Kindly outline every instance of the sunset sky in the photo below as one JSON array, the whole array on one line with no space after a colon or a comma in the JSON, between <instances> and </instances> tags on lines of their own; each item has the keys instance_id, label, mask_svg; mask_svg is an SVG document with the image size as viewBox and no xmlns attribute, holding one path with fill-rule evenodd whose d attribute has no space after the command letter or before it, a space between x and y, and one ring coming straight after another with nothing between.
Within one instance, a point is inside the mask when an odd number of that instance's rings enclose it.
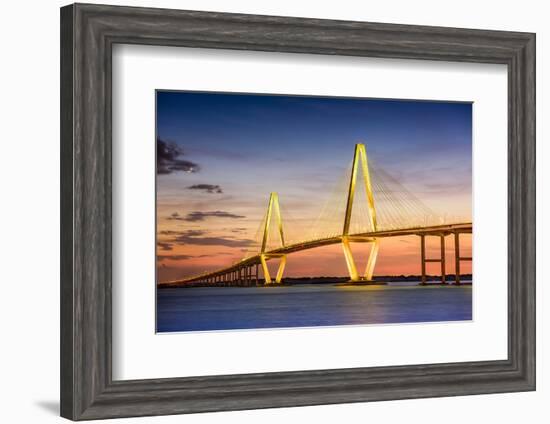
<instances>
[{"instance_id":1,"label":"sunset sky","mask_svg":"<svg viewBox=\"0 0 550 424\"><path fill-rule=\"evenodd\" d=\"M306 233L316 220L335 186L343 181L353 157L355 143L361 142L366 145L370 166L388 174L446 222L471 222L472 194L472 105L467 103L203 93L158 91L157 96L157 265L159 282L172 280L223 267L243 258L255 238L267 207L270 192L278 192L288 237ZM292 254L288 258L285 276L345 276L347 271L341 246L335 245ZM419 237L410 236L382 240L375 275L420 274ZM363 268L368 250L367 245L353 245L358 267ZM448 273L454 273L452 239L447 237ZM461 239L463 257L471 254L471 237L465 234ZM428 256L438 257L437 239L428 241ZM471 272L470 263L462 263L462 274ZM429 264L428 273L438 273L438 264Z\"/></svg>"}]
</instances>

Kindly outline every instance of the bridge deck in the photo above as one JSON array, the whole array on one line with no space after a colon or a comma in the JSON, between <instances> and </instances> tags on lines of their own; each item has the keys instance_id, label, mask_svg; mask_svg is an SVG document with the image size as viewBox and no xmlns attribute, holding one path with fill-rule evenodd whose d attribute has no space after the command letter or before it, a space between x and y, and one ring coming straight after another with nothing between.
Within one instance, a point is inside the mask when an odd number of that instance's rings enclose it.
<instances>
[{"instance_id":1,"label":"bridge deck","mask_svg":"<svg viewBox=\"0 0 550 424\"><path fill-rule=\"evenodd\" d=\"M413 235L446 235L456 233L472 233L472 222L468 223L446 224L437 226L419 227L386 230L350 235L346 238L353 242L366 242L378 238L383 238ZM188 278L173 281L162 284L167 285L187 283L198 281L208 278L220 276L247 266L256 265L261 264L260 254L244 259L229 266L215 271L205 273ZM342 236L335 236L296 243L266 252L265 255L282 255L328 245L336 244L342 242Z\"/></svg>"}]
</instances>

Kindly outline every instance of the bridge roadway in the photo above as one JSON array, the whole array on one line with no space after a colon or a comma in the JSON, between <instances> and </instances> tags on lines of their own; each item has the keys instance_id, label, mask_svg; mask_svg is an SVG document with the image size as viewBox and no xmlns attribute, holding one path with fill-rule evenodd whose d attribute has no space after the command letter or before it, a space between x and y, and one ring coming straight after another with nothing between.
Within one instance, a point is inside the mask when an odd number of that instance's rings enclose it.
<instances>
[{"instance_id":1,"label":"bridge roadway","mask_svg":"<svg viewBox=\"0 0 550 424\"><path fill-rule=\"evenodd\" d=\"M413 235L420 236L422 240L421 246L422 250L422 279L425 284L425 262L442 262L442 283L446 282L444 268L445 258L444 237L451 234L455 234L455 255L457 263L457 269L461 260L471 260L471 258L460 258L458 243L458 234L465 233L472 233L472 222L466 223L448 224L433 226L386 230L350 235L346 238L351 242L369 242L374 239ZM227 267L188 278L163 283L158 286L179 286L189 283L198 283L216 285L250 285L254 282L258 285L258 267L261 263L261 254L244 259ZM343 235L295 243L265 252L266 257L276 257L299 251L335 244L342 243ZM441 257L437 259L425 259L424 236L438 236L442 238L441 249ZM459 283L459 276L456 281Z\"/></svg>"}]
</instances>

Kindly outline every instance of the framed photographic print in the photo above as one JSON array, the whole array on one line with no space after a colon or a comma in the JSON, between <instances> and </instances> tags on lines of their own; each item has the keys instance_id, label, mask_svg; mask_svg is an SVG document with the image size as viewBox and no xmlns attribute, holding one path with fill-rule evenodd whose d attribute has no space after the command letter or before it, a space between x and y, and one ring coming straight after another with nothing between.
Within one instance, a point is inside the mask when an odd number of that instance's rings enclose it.
<instances>
[{"instance_id":1,"label":"framed photographic print","mask_svg":"<svg viewBox=\"0 0 550 424\"><path fill-rule=\"evenodd\" d=\"M535 390L535 34L78 4L61 8L61 410L63 416L75 420Z\"/></svg>"}]
</instances>

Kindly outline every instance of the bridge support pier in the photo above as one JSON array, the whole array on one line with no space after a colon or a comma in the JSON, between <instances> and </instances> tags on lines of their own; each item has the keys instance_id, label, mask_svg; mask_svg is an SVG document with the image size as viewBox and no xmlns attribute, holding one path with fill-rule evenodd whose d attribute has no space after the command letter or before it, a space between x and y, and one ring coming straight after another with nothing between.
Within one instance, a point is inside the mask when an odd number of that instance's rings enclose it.
<instances>
[{"instance_id":1,"label":"bridge support pier","mask_svg":"<svg viewBox=\"0 0 550 424\"><path fill-rule=\"evenodd\" d=\"M425 239L427 235L422 234L420 235L421 241L421 285L426 285L426 263L431 262L436 262L440 263L441 275L441 284L446 284L446 261L445 234L433 234L440 238L440 258L426 258L426 246Z\"/></svg>"},{"instance_id":2,"label":"bridge support pier","mask_svg":"<svg viewBox=\"0 0 550 424\"><path fill-rule=\"evenodd\" d=\"M445 235L441 235L440 238L440 251L441 273L441 284L446 284L446 260L445 239Z\"/></svg>"},{"instance_id":3,"label":"bridge support pier","mask_svg":"<svg viewBox=\"0 0 550 424\"><path fill-rule=\"evenodd\" d=\"M374 270L379 249L379 243L377 239L362 240L354 240L348 236L344 236L342 239L342 245L347 266L350 278L350 281L354 282L363 281L372 281ZM352 252L350 242L352 241L367 242L372 245L365 271L362 277L358 273L355 261Z\"/></svg>"},{"instance_id":4,"label":"bridge support pier","mask_svg":"<svg viewBox=\"0 0 550 424\"><path fill-rule=\"evenodd\" d=\"M352 281L358 281L359 277L355 263L352 253L349 241L346 236L342 240L342 244L347 267L351 282Z\"/></svg>"},{"instance_id":5,"label":"bridge support pier","mask_svg":"<svg viewBox=\"0 0 550 424\"><path fill-rule=\"evenodd\" d=\"M379 243L376 239L372 244L371 250L365 271L365 279L370 282L373 278L374 270L376 262L379 249Z\"/></svg>"},{"instance_id":6,"label":"bridge support pier","mask_svg":"<svg viewBox=\"0 0 550 424\"><path fill-rule=\"evenodd\" d=\"M425 235L420 235L421 241L421 284L424 285L426 284L426 267L425 246Z\"/></svg>"},{"instance_id":7,"label":"bridge support pier","mask_svg":"<svg viewBox=\"0 0 550 424\"><path fill-rule=\"evenodd\" d=\"M274 258L280 258L280 261L278 269L275 280L275 284L280 284L282 280L283 275L286 264L286 254L271 254L269 255L265 254L261 254L260 259L264 275L265 285L274 283L271 278L269 270L267 264L267 260Z\"/></svg>"},{"instance_id":8,"label":"bridge support pier","mask_svg":"<svg viewBox=\"0 0 550 424\"><path fill-rule=\"evenodd\" d=\"M460 233L458 231L454 233L455 256L455 285L459 285L461 284L460 279L460 273L461 261L472 261L472 257L461 257L460 252L460 240L459 242Z\"/></svg>"}]
</instances>

